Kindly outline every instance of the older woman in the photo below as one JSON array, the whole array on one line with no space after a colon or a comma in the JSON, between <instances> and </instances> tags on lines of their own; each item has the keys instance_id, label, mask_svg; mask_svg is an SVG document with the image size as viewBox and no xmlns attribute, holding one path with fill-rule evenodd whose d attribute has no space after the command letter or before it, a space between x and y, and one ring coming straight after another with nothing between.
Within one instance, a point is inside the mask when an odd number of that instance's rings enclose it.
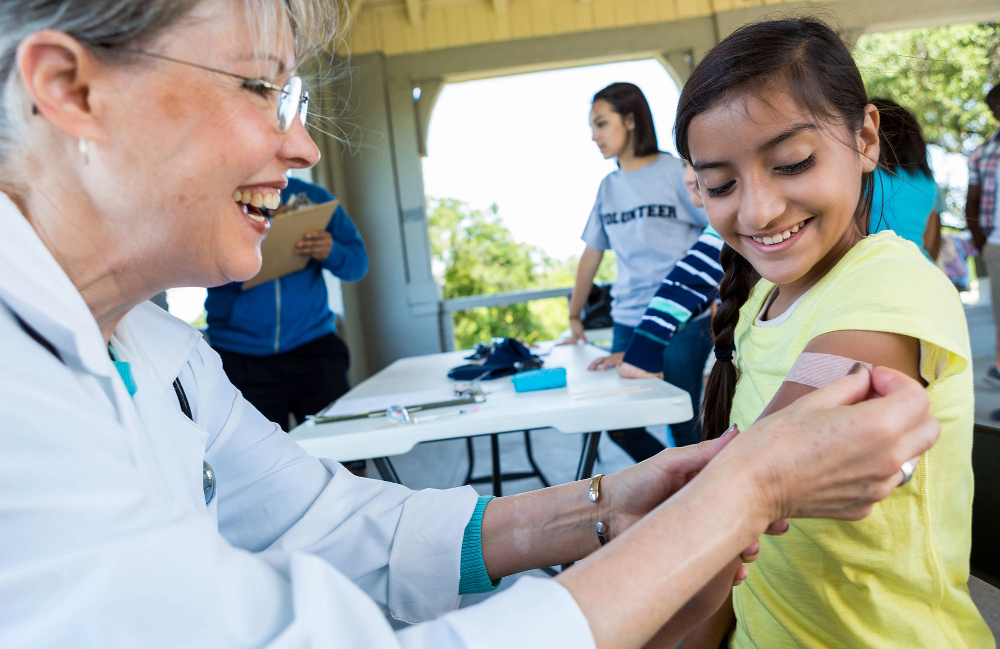
<instances>
[{"instance_id":1,"label":"older woman","mask_svg":"<svg viewBox=\"0 0 1000 649\"><path fill-rule=\"evenodd\" d=\"M688 449L671 450L602 481L575 483L482 503L471 488L420 492L352 476L335 462L312 459L240 397L197 332L143 301L170 286L215 285L255 275L268 223L250 203L273 203L290 169L313 165L319 156L303 125L296 65L335 20L324 0L0 0L0 167L0 521L0 646L65 647L401 647L638 647L649 641L669 644L716 609L754 555L757 537L787 516L862 517L900 481L899 465L926 450L938 435L921 386L892 371L859 372L807 397L744 432ZM522 579L513 588L477 606L452 613L460 592L489 589L490 581L527 569L585 558L555 580ZM385 620L385 613L416 624L396 634ZM885 398L859 403L871 389Z\"/></svg>"}]
</instances>

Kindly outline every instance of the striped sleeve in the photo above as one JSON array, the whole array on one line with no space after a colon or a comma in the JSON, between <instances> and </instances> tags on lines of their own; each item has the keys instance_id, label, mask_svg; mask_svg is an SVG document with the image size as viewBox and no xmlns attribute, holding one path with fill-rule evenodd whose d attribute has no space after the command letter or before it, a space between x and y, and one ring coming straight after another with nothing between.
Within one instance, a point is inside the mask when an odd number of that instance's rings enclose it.
<instances>
[{"instance_id":1,"label":"striped sleeve","mask_svg":"<svg viewBox=\"0 0 1000 649\"><path fill-rule=\"evenodd\" d=\"M668 274L650 303L625 352L623 361L652 373L660 372L662 368L662 352L673 336L686 322L704 312L716 295L723 273L719 258L723 242L710 226L702 234L693 246Z\"/></svg>"}]
</instances>

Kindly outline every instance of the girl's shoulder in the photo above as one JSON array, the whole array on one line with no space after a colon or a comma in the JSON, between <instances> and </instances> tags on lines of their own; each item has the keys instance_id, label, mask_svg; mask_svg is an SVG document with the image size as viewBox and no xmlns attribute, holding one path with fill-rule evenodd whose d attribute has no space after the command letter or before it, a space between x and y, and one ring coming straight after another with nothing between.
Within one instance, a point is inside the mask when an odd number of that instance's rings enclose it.
<instances>
[{"instance_id":1,"label":"girl's shoulder","mask_svg":"<svg viewBox=\"0 0 1000 649\"><path fill-rule=\"evenodd\" d=\"M855 245L817 285L818 290L837 291L860 284L869 292L890 292L903 290L903 299L916 290L925 295L938 293L950 296L956 293L949 280L937 266L928 260L915 244L891 231L887 230L868 236Z\"/></svg>"},{"instance_id":2,"label":"girl's shoulder","mask_svg":"<svg viewBox=\"0 0 1000 649\"><path fill-rule=\"evenodd\" d=\"M888 230L866 238L857 244L811 291L811 337L835 330L866 330L896 333L931 342L961 356L968 356L968 334L963 306L957 291L941 270L927 259L914 244Z\"/></svg>"}]
</instances>

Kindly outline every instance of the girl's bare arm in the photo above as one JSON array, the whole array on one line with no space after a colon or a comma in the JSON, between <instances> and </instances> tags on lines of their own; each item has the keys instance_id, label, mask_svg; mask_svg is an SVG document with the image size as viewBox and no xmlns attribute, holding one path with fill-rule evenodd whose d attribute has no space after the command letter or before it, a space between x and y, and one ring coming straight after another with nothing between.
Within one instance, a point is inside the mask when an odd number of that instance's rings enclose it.
<instances>
[{"instance_id":1,"label":"girl's bare arm","mask_svg":"<svg viewBox=\"0 0 1000 649\"><path fill-rule=\"evenodd\" d=\"M830 354L878 366L891 367L925 384L919 373L919 341L911 337L883 332L850 330L828 333L814 338L805 346L804 352ZM685 637L680 649L716 649L735 623L731 596L719 611ZM758 420L787 407L816 388L792 382L785 381L761 414Z\"/></svg>"},{"instance_id":2,"label":"girl's bare arm","mask_svg":"<svg viewBox=\"0 0 1000 649\"><path fill-rule=\"evenodd\" d=\"M854 330L827 333L815 338L806 345L803 353L820 353L833 355L878 366L888 367L901 372L914 379L925 383L919 373L919 341L911 337L885 332ZM796 383L785 381L762 413L758 419L783 409L803 396L815 390L815 388Z\"/></svg>"}]
</instances>

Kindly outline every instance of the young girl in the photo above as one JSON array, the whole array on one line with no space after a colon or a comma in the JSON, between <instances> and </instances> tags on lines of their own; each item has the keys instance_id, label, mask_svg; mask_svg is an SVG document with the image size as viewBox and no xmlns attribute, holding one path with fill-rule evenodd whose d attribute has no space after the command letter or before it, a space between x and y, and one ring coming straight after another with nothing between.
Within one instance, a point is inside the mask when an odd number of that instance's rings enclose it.
<instances>
[{"instance_id":1,"label":"young girl","mask_svg":"<svg viewBox=\"0 0 1000 649\"><path fill-rule=\"evenodd\" d=\"M909 462L901 472L901 485L863 521L795 520L786 536L761 538L761 554L744 583L733 589L731 603L685 640L685 646L716 648L727 636L729 647L772 649L799 647L994 647L992 636L968 594L972 492L971 458L973 399L970 349L962 304L945 277L913 245L891 232L868 234L873 175L879 158L879 113L868 101L862 78L846 46L829 27L811 19L764 22L739 29L708 53L686 83L680 99L675 131L678 150L695 168L709 221L725 242L719 309L712 323L717 361L705 392L704 435L716 438L732 423L745 430L758 418L787 406L822 382L818 365L849 367L856 361L895 368L923 382L942 431L938 444L921 458L908 481Z\"/></svg>"},{"instance_id":2,"label":"young girl","mask_svg":"<svg viewBox=\"0 0 1000 649\"><path fill-rule=\"evenodd\" d=\"M595 94L590 117L594 140L605 158L616 158L620 168L603 179L582 239L587 244L580 261L570 307L571 342L587 341L579 318L605 250L614 249L619 273L612 289L613 353L624 352L662 280L698 239L707 223L703 209L694 206L684 184L684 163L675 157L659 151L652 115L643 93L631 83L614 83ZM689 323L665 351L661 349L659 367L667 381L689 392L695 411L700 400L702 369L712 346L708 319ZM611 437L639 462L664 449L662 444L643 429L612 431ZM690 444L701 440L697 416L688 421L670 425L676 445Z\"/></svg>"}]
</instances>

